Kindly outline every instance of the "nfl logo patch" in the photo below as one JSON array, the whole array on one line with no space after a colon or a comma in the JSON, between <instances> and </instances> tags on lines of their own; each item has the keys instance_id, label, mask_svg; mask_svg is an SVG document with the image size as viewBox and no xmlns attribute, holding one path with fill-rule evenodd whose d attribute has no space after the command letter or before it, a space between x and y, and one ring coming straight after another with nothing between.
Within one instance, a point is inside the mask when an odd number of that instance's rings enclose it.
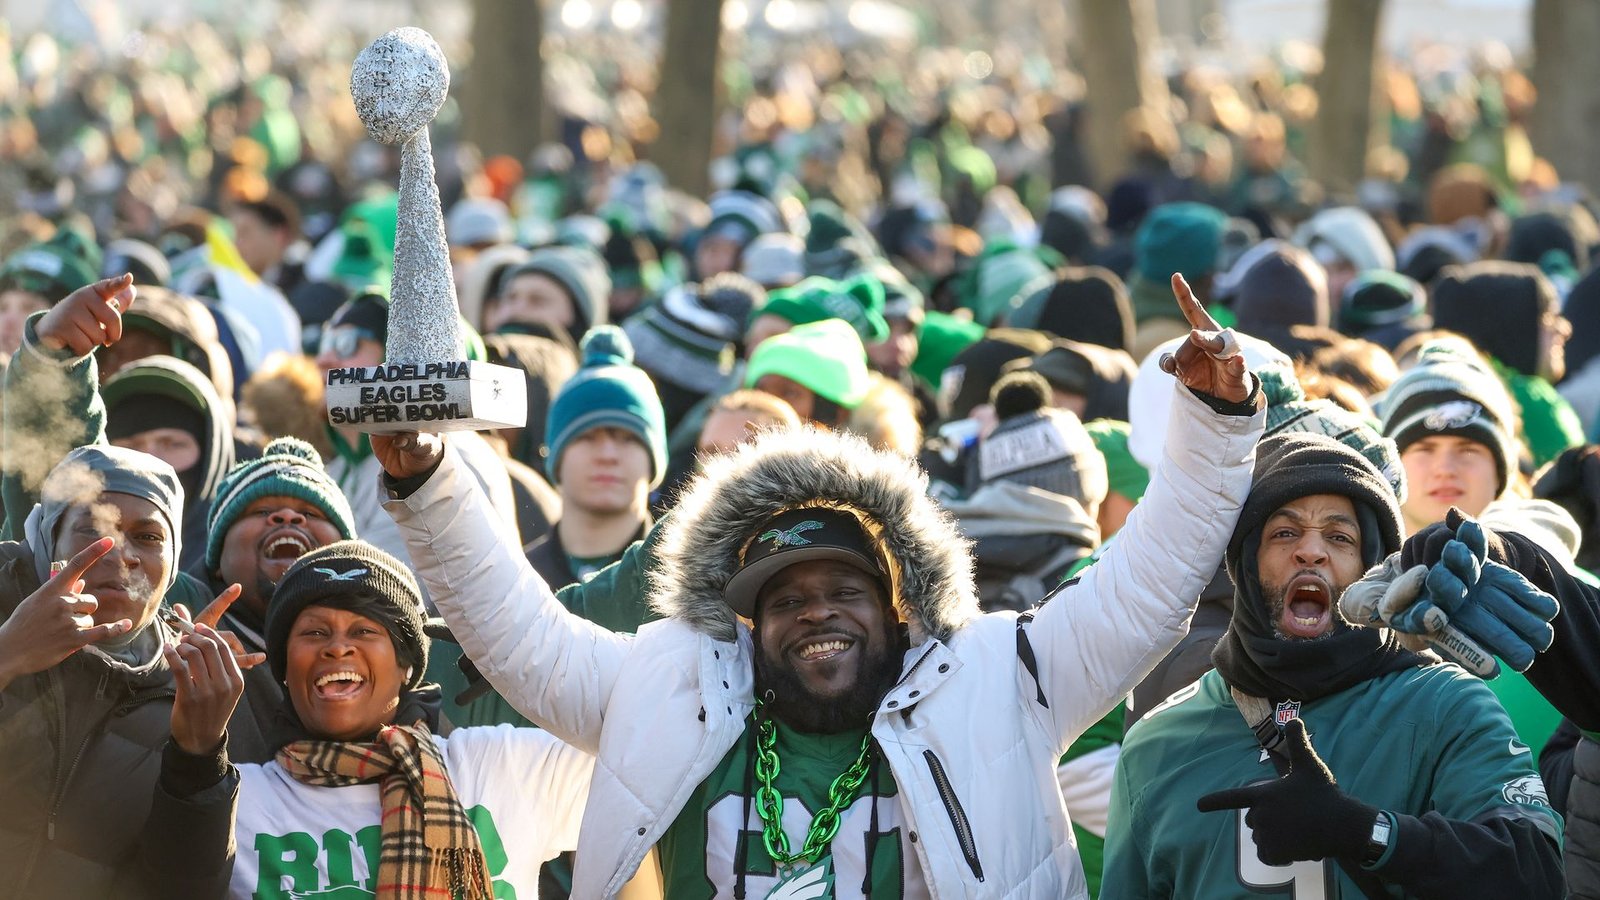
<instances>
[{"instance_id":1,"label":"nfl logo patch","mask_svg":"<svg viewBox=\"0 0 1600 900\"><path fill-rule=\"evenodd\" d=\"M1277 704L1275 712L1275 722L1280 728L1286 726L1288 722L1299 717L1299 712L1302 704L1298 701L1287 700Z\"/></svg>"}]
</instances>

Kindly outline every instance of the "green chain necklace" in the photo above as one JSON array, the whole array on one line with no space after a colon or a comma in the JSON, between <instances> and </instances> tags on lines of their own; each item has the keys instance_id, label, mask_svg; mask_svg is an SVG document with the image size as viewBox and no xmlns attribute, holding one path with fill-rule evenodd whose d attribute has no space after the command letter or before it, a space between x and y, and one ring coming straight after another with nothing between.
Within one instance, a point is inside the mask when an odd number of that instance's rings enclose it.
<instances>
[{"instance_id":1,"label":"green chain necklace","mask_svg":"<svg viewBox=\"0 0 1600 900\"><path fill-rule=\"evenodd\" d=\"M763 843L770 858L780 867L791 867L800 862L815 864L827 850L840 828L840 813L856 799L867 775L872 756L870 732L863 737L861 750L856 760L832 782L829 788L829 804L814 817L801 850L791 854L789 840L781 826L784 801L774 785L781 766L776 751L776 728L771 718L762 714L764 703L757 699L758 723L755 773L759 782L754 799L763 827Z\"/></svg>"}]
</instances>

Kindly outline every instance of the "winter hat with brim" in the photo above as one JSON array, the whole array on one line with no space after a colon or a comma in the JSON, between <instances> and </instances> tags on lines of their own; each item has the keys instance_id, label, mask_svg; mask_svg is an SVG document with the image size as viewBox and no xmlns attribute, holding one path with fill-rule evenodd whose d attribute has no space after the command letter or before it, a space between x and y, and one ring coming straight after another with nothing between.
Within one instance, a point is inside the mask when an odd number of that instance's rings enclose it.
<instances>
[{"instance_id":1,"label":"winter hat with brim","mask_svg":"<svg viewBox=\"0 0 1600 900\"><path fill-rule=\"evenodd\" d=\"M561 455L572 441L592 429L603 427L620 428L634 435L649 451L652 463L651 489L659 485L666 474L666 436L665 414L655 387L646 372L633 364L633 347L624 332L614 326L600 326L585 336L580 346L581 365L577 373L567 381L551 405L546 426L549 454L546 460L546 473L554 484L558 484Z\"/></svg>"},{"instance_id":2,"label":"winter hat with brim","mask_svg":"<svg viewBox=\"0 0 1600 900\"><path fill-rule=\"evenodd\" d=\"M889 583L874 543L856 515L848 511L821 507L785 510L761 523L755 536L744 549L738 570L727 582L723 598L736 614L752 620L756 618L758 597L765 584L782 571L797 563L812 561L835 561L849 564L878 579L888 599Z\"/></svg>"},{"instance_id":3,"label":"winter hat with brim","mask_svg":"<svg viewBox=\"0 0 1600 900\"><path fill-rule=\"evenodd\" d=\"M268 444L261 457L241 463L229 471L222 480L209 511L204 564L208 572L217 573L226 534L251 505L262 498L291 498L313 504L338 532L341 540L357 537L354 515L348 501L339 486L326 472L317 451L308 443L292 437L280 437Z\"/></svg>"},{"instance_id":4,"label":"winter hat with brim","mask_svg":"<svg viewBox=\"0 0 1600 900\"><path fill-rule=\"evenodd\" d=\"M1086 423L1084 427L1105 461L1109 490L1133 501L1140 500L1148 488L1150 478L1148 470L1134 458L1128 447L1129 423L1106 419L1098 419Z\"/></svg>"},{"instance_id":5,"label":"winter hat with brim","mask_svg":"<svg viewBox=\"0 0 1600 900\"><path fill-rule=\"evenodd\" d=\"M762 342L753 353L747 365L744 385L753 389L764 376L777 375L788 378L823 398L845 409L854 409L865 400L870 384L870 374L866 365L865 350L856 331L841 319L826 319L802 325Z\"/></svg>"},{"instance_id":6,"label":"winter hat with brim","mask_svg":"<svg viewBox=\"0 0 1600 900\"><path fill-rule=\"evenodd\" d=\"M605 262L598 252L588 247L570 246L551 246L535 250L526 261L505 271L495 293L500 294L518 277L530 274L538 274L549 278L561 286L572 300L577 320L572 330L580 335L589 329L606 323L611 283Z\"/></svg>"},{"instance_id":7,"label":"winter hat with brim","mask_svg":"<svg viewBox=\"0 0 1600 900\"><path fill-rule=\"evenodd\" d=\"M425 617L420 588L410 570L396 558L365 541L347 540L333 543L301 556L280 579L268 604L265 627L266 652L274 679L281 684L286 683L288 644L295 621L307 608L317 606L346 611L373 619L386 629L394 645L398 664L411 672L403 687L414 691L424 680L430 641L424 630Z\"/></svg>"},{"instance_id":8,"label":"winter hat with brim","mask_svg":"<svg viewBox=\"0 0 1600 900\"><path fill-rule=\"evenodd\" d=\"M153 504L166 522L173 564L169 567L166 588L178 579L184 509L184 492L176 472L163 460L142 452L110 445L95 444L75 448L51 470L40 488L39 501L31 510L24 523L25 541L33 552L35 574L41 583L49 579L51 562L65 557L57 554L57 531L65 514L75 506L93 502L101 493L119 493L141 498Z\"/></svg>"},{"instance_id":9,"label":"winter hat with brim","mask_svg":"<svg viewBox=\"0 0 1600 900\"><path fill-rule=\"evenodd\" d=\"M969 494L983 485L1007 482L1071 498L1089 509L1104 501L1107 490L1107 475L1104 460L1080 422L1071 412L1048 408L1049 387L1041 376L1030 372L1012 372L999 379L990 397L999 424L977 444L973 484L969 484Z\"/></svg>"},{"instance_id":10,"label":"winter hat with brim","mask_svg":"<svg viewBox=\"0 0 1600 900\"><path fill-rule=\"evenodd\" d=\"M765 305L753 313L757 315L775 315L797 325L830 319L841 319L855 329L863 344L879 343L888 338L890 329L884 316L885 292L882 284L871 274L860 274L846 281L838 281L821 277L808 278L790 288L773 291Z\"/></svg>"},{"instance_id":11,"label":"winter hat with brim","mask_svg":"<svg viewBox=\"0 0 1600 900\"><path fill-rule=\"evenodd\" d=\"M988 402L991 391L1002 375L1007 363L1038 356L1051 348L1051 340L1041 332L1019 329L1003 328L989 331L983 338L960 352L944 370L939 386L938 399L942 418L948 421L967 418L975 407Z\"/></svg>"},{"instance_id":12,"label":"winter hat with brim","mask_svg":"<svg viewBox=\"0 0 1600 900\"><path fill-rule=\"evenodd\" d=\"M1535 266L1498 262L1482 262L1443 270L1432 289L1434 327L1457 332L1470 340L1480 352L1526 375L1541 375L1546 359L1539 335L1545 318L1559 312L1559 299L1553 284Z\"/></svg>"},{"instance_id":13,"label":"winter hat with brim","mask_svg":"<svg viewBox=\"0 0 1600 900\"><path fill-rule=\"evenodd\" d=\"M1461 437L1484 445L1495 459L1497 474L1496 495L1503 493L1520 456L1515 439L1515 416L1513 403L1497 376L1477 359L1446 342L1425 344L1416 364L1391 385L1380 405L1383 435L1393 440L1402 454L1409 445L1425 438L1439 436Z\"/></svg>"},{"instance_id":14,"label":"winter hat with brim","mask_svg":"<svg viewBox=\"0 0 1600 900\"><path fill-rule=\"evenodd\" d=\"M1383 270L1369 270L1356 276L1343 288L1337 319L1338 328L1347 335L1359 336L1371 330L1417 320L1425 314L1427 299L1426 291L1418 282L1400 273Z\"/></svg>"},{"instance_id":15,"label":"winter hat with brim","mask_svg":"<svg viewBox=\"0 0 1600 900\"><path fill-rule=\"evenodd\" d=\"M386 345L389 313L389 300L375 286L359 292L335 311L325 324L325 332L342 326L354 327L364 332L377 342Z\"/></svg>"},{"instance_id":16,"label":"winter hat with brim","mask_svg":"<svg viewBox=\"0 0 1600 900\"><path fill-rule=\"evenodd\" d=\"M1406 500L1406 486L1404 468L1394 441L1381 435L1373 423L1325 399L1309 400L1291 368L1280 365L1268 365L1256 370L1267 405L1265 437L1281 433L1302 432L1327 436L1358 452L1382 474L1401 503Z\"/></svg>"}]
</instances>

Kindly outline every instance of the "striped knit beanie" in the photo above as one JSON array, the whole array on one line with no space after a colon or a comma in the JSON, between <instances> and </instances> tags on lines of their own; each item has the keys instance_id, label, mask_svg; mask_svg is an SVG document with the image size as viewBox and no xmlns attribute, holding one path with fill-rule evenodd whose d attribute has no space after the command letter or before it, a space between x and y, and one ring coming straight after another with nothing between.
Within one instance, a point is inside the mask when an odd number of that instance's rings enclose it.
<instances>
[{"instance_id":1,"label":"striped knit beanie","mask_svg":"<svg viewBox=\"0 0 1600 900\"><path fill-rule=\"evenodd\" d=\"M1319 434L1332 438L1361 454L1388 482L1399 502L1404 503L1406 496L1405 472L1395 442L1379 433L1374 423L1327 400L1307 398L1293 371L1287 365L1273 364L1256 370L1268 405L1263 439L1280 434L1295 432Z\"/></svg>"},{"instance_id":2,"label":"striped knit beanie","mask_svg":"<svg viewBox=\"0 0 1600 900\"><path fill-rule=\"evenodd\" d=\"M224 476L211 506L207 524L207 540L204 563L208 572L217 573L226 533L253 502L264 497L290 497L316 505L345 540L356 536L354 515L348 501L336 482L326 473L317 451L309 444L293 437L280 437L268 444L261 457L238 464Z\"/></svg>"},{"instance_id":3,"label":"striped knit beanie","mask_svg":"<svg viewBox=\"0 0 1600 900\"><path fill-rule=\"evenodd\" d=\"M1392 385L1380 404L1383 434L1393 440L1402 454L1409 445L1424 438L1436 436L1458 436L1486 445L1495 459L1498 474L1497 495L1506 489L1511 468L1516 465L1520 455L1516 442L1516 417L1511 399L1497 376L1480 359L1449 343L1429 343L1422 348L1417 364Z\"/></svg>"}]
</instances>

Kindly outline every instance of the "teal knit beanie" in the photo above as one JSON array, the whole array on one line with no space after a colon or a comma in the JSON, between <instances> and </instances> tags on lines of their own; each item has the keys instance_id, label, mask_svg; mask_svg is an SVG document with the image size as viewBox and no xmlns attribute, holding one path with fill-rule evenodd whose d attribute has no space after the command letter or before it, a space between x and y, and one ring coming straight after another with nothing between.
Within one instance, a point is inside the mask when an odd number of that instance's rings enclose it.
<instances>
[{"instance_id":1,"label":"teal knit beanie","mask_svg":"<svg viewBox=\"0 0 1600 900\"><path fill-rule=\"evenodd\" d=\"M326 472L317 451L308 443L292 437L281 437L269 442L261 457L235 465L223 478L209 512L204 563L208 572L217 572L226 534L252 503L264 497L289 497L311 503L323 511L327 520L338 530L341 539L356 538L355 518L347 499L337 484Z\"/></svg>"},{"instance_id":2,"label":"teal knit beanie","mask_svg":"<svg viewBox=\"0 0 1600 900\"><path fill-rule=\"evenodd\" d=\"M1139 228L1135 238L1135 251L1138 273L1152 282L1165 285L1175 272L1182 273L1187 279L1194 280L1215 271L1227 218L1220 210L1205 204L1190 202L1164 204L1152 211Z\"/></svg>"},{"instance_id":3,"label":"teal knit beanie","mask_svg":"<svg viewBox=\"0 0 1600 900\"><path fill-rule=\"evenodd\" d=\"M767 374L781 375L845 409L855 409L864 401L870 385L870 378L865 359L865 350L855 330L839 318L799 325L789 331L762 342L753 353L747 367L745 386L752 388Z\"/></svg>"},{"instance_id":4,"label":"teal knit beanie","mask_svg":"<svg viewBox=\"0 0 1600 900\"><path fill-rule=\"evenodd\" d=\"M644 371L633 364L633 347L622 330L614 326L601 326L590 331L580 344L581 368L562 388L551 405L545 430L549 449L545 471L553 483L559 483L558 469L563 450L572 440L597 427L618 427L636 436L649 450L652 461L651 489L659 486L666 472L666 434L665 415L654 384Z\"/></svg>"}]
</instances>

